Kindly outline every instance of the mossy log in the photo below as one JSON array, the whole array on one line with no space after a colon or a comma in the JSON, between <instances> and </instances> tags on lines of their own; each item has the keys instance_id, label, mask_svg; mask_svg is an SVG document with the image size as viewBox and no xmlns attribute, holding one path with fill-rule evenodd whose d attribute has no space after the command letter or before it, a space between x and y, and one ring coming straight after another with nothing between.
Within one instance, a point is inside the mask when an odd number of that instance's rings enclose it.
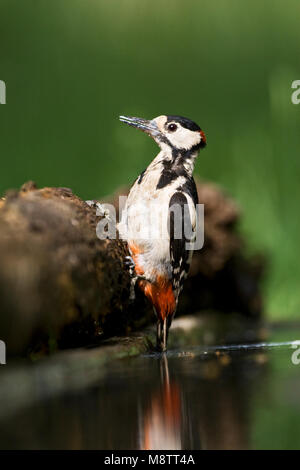
<instances>
[{"instance_id":1,"label":"mossy log","mask_svg":"<svg viewBox=\"0 0 300 470\"><path fill-rule=\"evenodd\" d=\"M18 191L9 191L0 202L0 302L1 307L0 326L0 338L6 342L8 355L17 355L91 344L113 335L126 333L133 329L139 329L148 323L152 317L152 311L138 291L135 303L129 301L130 275L123 262L128 252L127 243L118 239L99 240L96 234L96 227L102 216L97 215L95 206L90 206L75 195L67 188L49 188L37 189L34 183L28 182ZM247 260L242 256L243 244L235 226L240 214L235 204L216 187L208 183L203 183L198 186L200 202L205 204L205 247L194 255L190 278L187 282L180 301L179 313L190 313L203 309L216 308L221 311L237 310L248 315L258 315L261 311L259 284L262 264Z\"/></svg>"}]
</instances>

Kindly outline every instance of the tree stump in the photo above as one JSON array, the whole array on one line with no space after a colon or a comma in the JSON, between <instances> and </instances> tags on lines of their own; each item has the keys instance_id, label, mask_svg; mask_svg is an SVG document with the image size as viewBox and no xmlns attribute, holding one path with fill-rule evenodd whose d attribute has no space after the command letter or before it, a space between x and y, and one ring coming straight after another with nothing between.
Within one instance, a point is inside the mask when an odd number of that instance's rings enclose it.
<instances>
[{"instance_id":1,"label":"tree stump","mask_svg":"<svg viewBox=\"0 0 300 470\"><path fill-rule=\"evenodd\" d=\"M97 342L104 338L142 327L154 318L149 306L138 291L134 304L129 301L130 275L124 264L125 256L129 254L126 242L119 239L100 240L96 235L96 225L104 216L97 215L96 206L87 204L66 188L47 188L37 189L34 183L28 182L18 191L10 191L0 201L0 303L1 307L0 326L0 338L6 342L8 355L20 355L47 352L57 348L75 347ZM190 277L187 281L180 299L178 313L183 314L211 308L223 311L238 311L247 315L258 316L262 310L259 283L263 263L245 259L243 255L243 242L236 229L239 212L235 203L224 195L217 187L209 183L200 183L198 187L199 201L205 204L205 243L203 249L194 254Z\"/></svg>"}]
</instances>

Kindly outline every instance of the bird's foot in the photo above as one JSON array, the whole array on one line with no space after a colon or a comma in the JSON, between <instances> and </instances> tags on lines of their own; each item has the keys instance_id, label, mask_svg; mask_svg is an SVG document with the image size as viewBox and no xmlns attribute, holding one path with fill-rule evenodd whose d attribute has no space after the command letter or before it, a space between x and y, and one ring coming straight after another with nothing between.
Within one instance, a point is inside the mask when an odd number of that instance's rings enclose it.
<instances>
[{"instance_id":1,"label":"bird's foot","mask_svg":"<svg viewBox=\"0 0 300 470\"><path fill-rule=\"evenodd\" d=\"M132 278L137 277L136 273L135 272L135 263L132 257L130 256L126 256L125 259L124 263L127 268L129 271L129 273Z\"/></svg>"},{"instance_id":2,"label":"bird's foot","mask_svg":"<svg viewBox=\"0 0 300 470\"><path fill-rule=\"evenodd\" d=\"M135 263L132 257L130 256L126 256L125 259L124 263L128 270L131 278L130 287L130 293L129 298L130 302L134 302L135 298L135 286L138 279L138 277L135 271Z\"/></svg>"},{"instance_id":3,"label":"bird's foot","mask_svg":"<svg viewBox=\"0 0 300 470\"><path fill-rule=\"evenodd\" d=\"M135 269L136 266L134 261L132 257L130 256L126 256L125 259L124 263L128 270L131 278L130 293L129 299L133 302L135 299L135 286L137 281L140 280L146 280L145 276L137 275Z\"/></svg>"},{"instance_id":4,"label":"bird's foot","mask_svg":"<svg viewBox=\"0 0 300 470\"><path fill-rule=\"evenodd\" d=\"M95 200L86 200L85 202L88 206L93 208L96 209L96 216L100 217L104 217L108 219L110 219L110 215L109 211L105 205L104 205L99 202Z\"/></svg>"}]
</instances>

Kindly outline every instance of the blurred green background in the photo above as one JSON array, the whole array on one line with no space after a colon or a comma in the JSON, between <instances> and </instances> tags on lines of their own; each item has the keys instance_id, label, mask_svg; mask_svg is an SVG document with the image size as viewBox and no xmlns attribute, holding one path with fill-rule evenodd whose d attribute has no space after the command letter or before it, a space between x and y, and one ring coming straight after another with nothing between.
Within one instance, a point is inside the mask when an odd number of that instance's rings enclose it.
<instances>
[{"instance_id":1,"label":"blurred green background","mask_svg":"<svg viewBox=\"0 0 300 470\"><path fill-rule=\"evenodd\" d=\"M0 194L32 178L40 186L49 185L70 187L84 199L104 196L122 185L131 183L150 161L157 151L154 143L144 135L118 122L118 115L123 114L152 118L161 114L179 114L195 120L206 132L208 143L197 164L196 173L202 177L219 183L237 200L244 214L241 229L248 236L249 250L259 250L270 256L269 274L265 284L266 311L271 318L297 318L300 312L299 220L300 132L300 107L291 103L291 82L300 78L299 55L299 2L295 0L254 0L246 2L235 0L174 0L170 1L146 0L0 0L0 79L7 83L7 104L0 106L0 141L1 163Z\"/></svg>"}]
</instances>

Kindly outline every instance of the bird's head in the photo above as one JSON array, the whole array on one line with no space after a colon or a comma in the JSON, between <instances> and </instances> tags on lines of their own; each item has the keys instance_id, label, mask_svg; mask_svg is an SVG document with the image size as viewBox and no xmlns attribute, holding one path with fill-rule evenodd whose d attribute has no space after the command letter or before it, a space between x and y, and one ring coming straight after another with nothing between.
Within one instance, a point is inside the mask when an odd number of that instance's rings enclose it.
<instances>
[{"instance_id":1,"label":"bird's head","mask_svg":"<svg viewBox=\"0 0 300 470\"><path fill-rule=\"evenodd\" d=\"M188 152L198 150L206 146L206 138L204 133L196 123L187 118L171 115L161 115L151 120L147 120L135 117L120 116L120 120L132 126L142 130L152 137L163 150L167 146L171 151Z\"/></svg>"}]
</instances>

